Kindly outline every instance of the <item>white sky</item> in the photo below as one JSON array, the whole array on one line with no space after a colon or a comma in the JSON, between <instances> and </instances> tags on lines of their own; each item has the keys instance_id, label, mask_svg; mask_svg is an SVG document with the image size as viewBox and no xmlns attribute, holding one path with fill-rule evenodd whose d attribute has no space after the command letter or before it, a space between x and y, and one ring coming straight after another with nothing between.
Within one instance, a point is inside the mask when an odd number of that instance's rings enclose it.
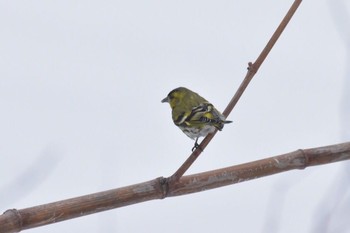
<instances>
[{"instance_id":1,"label":"white sky","mask_svg":"<svg viewBox=\"0 0 350 233\"><path fill-rule=\"evenodd\" d=\"M2 0L0 4L0 187L0 213L10 208L19 209L137 183L172 174L189 155L193 142L172 124L170 106L159 103L171 90L179 86L185 86L201 94L219 109L223 110L245 75L248 62L256 59L293 1L65 1L34 1ZM336 23L335 18L340 17L345 25L350 25L349 17L344 19L338 10L350 11L349 1L312 0L303 2L291 22L228 119L235 121L219 133L187 174L229 166L288 152L301 148L317 147L346 141L343 129L350 109L348 100L349 80L345 81L350 49L340 32L345 26ZM298 171L294 171L205 192L157 201L152 201L26 231L31 232L166 232L170 233L181 232L311 232L320 218L322 202L332 202L326 196L346 163L339 163ZM340 232L331 221L327 232Z\"/></svg>"}]
</instances>

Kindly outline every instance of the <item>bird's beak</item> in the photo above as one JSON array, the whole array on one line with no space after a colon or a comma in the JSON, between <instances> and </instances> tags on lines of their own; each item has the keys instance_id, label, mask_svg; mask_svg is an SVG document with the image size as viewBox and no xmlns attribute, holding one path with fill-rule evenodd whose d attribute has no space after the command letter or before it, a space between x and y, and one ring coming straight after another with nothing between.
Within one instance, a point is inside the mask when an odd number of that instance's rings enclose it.
<instances>
[{"instance_id":1,"label":"bird's beak","mask_svg":"<svg viewBox=\"0 0 350 233\"><path fill-rule=\"evenodd\" d=\"M169 100L168 96L166 97L162 100L161 101L162 103L169 102Z\"/></svg>"}]
</instances>

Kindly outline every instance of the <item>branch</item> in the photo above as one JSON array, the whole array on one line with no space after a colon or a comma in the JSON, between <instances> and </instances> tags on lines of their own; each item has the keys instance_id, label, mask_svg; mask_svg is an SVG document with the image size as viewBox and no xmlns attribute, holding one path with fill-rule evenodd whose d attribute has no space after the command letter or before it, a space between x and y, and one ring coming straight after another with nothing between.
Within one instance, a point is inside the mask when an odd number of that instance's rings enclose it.
<instances>
[{"instance_id":1,"label":"branch","mask_svg":"<svg viewBox=\"0 0 350 233\"><path fill-rule=\"evenodd\" d=\"M260 54L257 59L254 63L248 62L248 71L245 77L240 86L226 108L223 112L223 114L226 118L231 112L238 101L254 76L257 72L263 62L266 58L287 25L299 6L303 0L295 0L294 2L276 30L263 50ZM217 132L217 129L215 132L206 136L202 141L199 146L188 158L174 174L170 177L169 182L175 182L180 179L180 178L189 168L199 156L213 138Z\"/></svg>"},{"instance_id":2,"label":"branch","mask_svg":"<svg viewBox=\"0 0 350 233\"><path fill-rule=\"evenodd\" d=\"M83 196L19 210L13 209L5 211L0 217L0 233L19 232L19 231L62 221L95 213L151 200L162 199L167 197L178 196L203 191L250 180L270 175L295 169L303 169L307 167L326 164L350 159L350 142L340 144L303 150L300 149L293 152L256 161L211 171L196 174L182 177L178 182L172 183L168 183L166 178L161 177L145 182L129 186Z\"/></svg>"},{"instance_id":3,"label":"branch","mask_svg":"<svg viewBox=\"0 0 350 233\"><path fill-rule=\"evenodd\" d=\"M158 199L162 199L169 196L175 196L198 192L265 176L294 169L301 169L310 166L350 159L350 143L345 143L327 147L304 150L300 150L290 153L258 161L193 175L182 177L183 175L198 157L201 153L201 150L195 150L185 162L171 177L167 178L162 177L146 182L125 187L83 196L20 210L13 209L5 211L0 217L0 233L14 232L45 225L78 217L107 210L150 200ZM241 85L223 113L227 117L238 101L251 80L254 76L269 53L301 2L301 0L295 0L292 6L283 20L262 52L254 63L249 63L248 71L246 76ZM202 151L216 134L216 130L213 134L209 134L200 144Z\"/></svg>"}]
</instances>

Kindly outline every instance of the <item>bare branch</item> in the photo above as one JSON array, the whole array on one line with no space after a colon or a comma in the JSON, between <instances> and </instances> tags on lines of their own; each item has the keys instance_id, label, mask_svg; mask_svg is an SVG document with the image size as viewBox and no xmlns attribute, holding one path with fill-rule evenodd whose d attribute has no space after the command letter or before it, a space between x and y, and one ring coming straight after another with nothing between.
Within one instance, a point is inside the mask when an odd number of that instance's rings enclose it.
<instances>
[{"instance_id":1,"label":"bare branch","mask_svg":"<svg viewBox=\"0 0 350 233\"><path fill-rule=\"evenodd\" d=\"M260 160L243 164L197 174L182 177L178 182L168 182L168 179L161 177L145 182L129 186L83 196L56 202L19 210L14 209L8 210L2 215L0 215L0 233L18 232L23 230L54 223L99 212L147 201L152 200L198 192L258 178L270 175L295 169L303 169L307 167L326 164L350 159L350 142L311 149L299 150L289 153Z\"/></svg>"},{"instance_id":2,"label":"bare branch","mask_svg":"<svg viewBox=\"0 0 350 233\"><path fill-rule=\"evenodd\" d=\"M248 71L245 77L240 86L226 108L223 112L223 115L226 117L230 114L234 107L237 103L248 85L254 76L257 72L263 62L266 58L276 42L289 22L292 17L303 0L295 0L294 2L276 30L267 44L254 63L249 62ZM217 132L217 129L215 132L206 136L202 141L199 146L188 158L174 174L170 177L170 181L175 182L180 179L180 178L189 168L199 156L213 138Z\"/></svg>"},{"instance_id":3,"label":"bare branch","mask_svg":"<svg viewBox=\"0 0 350 233\"><path fill-rule=\"evenodd\" d=\"M308 166L318 165L350 159L350 142L326 147L303 150L298 150L294 152L257 161L207 172L182 177L183 175L198 157L203 152L199 149L195 150L185 162L171 177L167 178L160 177L153 180L125 187L97 193L24 209L19 210L13 209L5 211L0 217L0 233L15 232L87 215L120 207L156 199L162 199L166 197L177 196L212 189L265 176L294 169L302 169ZM242 95L251 80L254 76L269 53L301 2L301 0L295 0L295 1L285 17L262 52L254 63L249 63L248 71L245 78L223 113L227 117L234 107ZM210 134L201 142L200 147L203 151L214 136L216 132Z\"/></svg>"}]
</instances>

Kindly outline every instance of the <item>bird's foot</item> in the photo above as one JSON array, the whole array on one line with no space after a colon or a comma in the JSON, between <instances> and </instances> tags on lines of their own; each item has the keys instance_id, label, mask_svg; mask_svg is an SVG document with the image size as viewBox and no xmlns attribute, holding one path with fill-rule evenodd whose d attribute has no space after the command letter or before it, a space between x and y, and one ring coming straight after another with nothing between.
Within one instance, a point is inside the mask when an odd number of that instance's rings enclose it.
<instances>
[{"instance_id":1,"label":"bird's foot","mask_svg":"<svg viewBox=\"0 0 350 233\"><path fill-rule=\"evenodd\" d=\"M198 138L197 138L194 145L192 149L192 152L197 149L200 149L203 153L203 150L198 143Z\"/></svg>"},{"instance_id":2,"label":"bird's foot","mask_svg":"<svg viewBox=\"0 0 350 233\"><path fill-rule=\"evenodd\" d=\"M192 148L192 152L198 148L199 148L199 144L197 143L196 142Z\"/></svg>"}]
</instances>

